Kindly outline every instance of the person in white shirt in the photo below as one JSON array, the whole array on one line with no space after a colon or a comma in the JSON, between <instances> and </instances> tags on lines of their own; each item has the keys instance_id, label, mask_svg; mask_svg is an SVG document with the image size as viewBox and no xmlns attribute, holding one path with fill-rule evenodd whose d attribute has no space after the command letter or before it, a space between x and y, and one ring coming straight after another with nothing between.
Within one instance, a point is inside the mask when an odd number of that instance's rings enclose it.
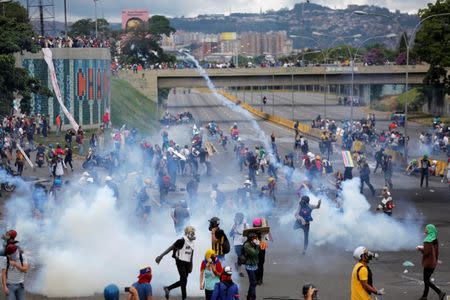
<instances>
[{"instance_id":1,"label":"person in white shirt","mask_svg":"<svg viewBox=\"0 0 450 300\"><path fill-rule=\"evenodd\" d=\"M9 244L6 248L5 252L6 256L1 257L0 263L2 275L2 287L5 294L7 300L25 300L25 291L24 287L25 275L29 268L28 261L25 255L23 255L18 247L14 244Z\"/></svg>"},{"instance_id":2,"label":"person in white shirt","mask_svg":"<svg viewBox=\"0 0 450 300\"><path fill-rule=\"evenodd\" d=\"M244 277L241 267L239 263L239 257L241 256L242 252L243 245L244 243L247 239L243 234L244 230L248 227L244 219L244 215L239 212L235 214L234 223L234 224L231 230L230 235L233 239L233 243L235 251L236 257L237 255L238 260L235 264L235 269L240 271L239 272L240 277Z\"/></svg>"}]
</instances>

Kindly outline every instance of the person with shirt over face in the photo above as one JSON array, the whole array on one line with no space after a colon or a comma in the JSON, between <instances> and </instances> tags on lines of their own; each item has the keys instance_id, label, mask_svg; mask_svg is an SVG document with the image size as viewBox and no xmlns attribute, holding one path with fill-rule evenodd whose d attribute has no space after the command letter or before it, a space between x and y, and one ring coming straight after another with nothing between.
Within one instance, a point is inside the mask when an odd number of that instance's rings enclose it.
<instances>
[{"instance_id":1,"label":"person with shirt over face","mask_svg":"<svg viewBox=\"0 0 450 300\"><path fill-rule=\"evenodd\" d=\"M215 252L221 262L225 260L226 245L225 245L227 242L229 247L229 242L225 233L219 226L220 226L220 220L218 217L214 217L209 220L209 231L211 231L211 236L212 248Z\"/></svg>"},{"instance_id":2,"label":"person with shirt over face","mask_svg":"<svg viewBox=\"0 0 450 300\"><path fill-rule=\"evenodd\" d=\"M418 300L426 300L428 295L429 290L430 286L438 295L440 300L445 300L446 292L440 290L430 279L437 265L439 256L439 243L437 237L437 230L434 224L427 224L424 231L426 235L422 246L417 246L417 250L422 253L423 278L424 284L424 289L422 297Z\"/></svg>"},{"instance_id":3,"label":"person with shirt over face","mask_svg":"<svg viewBox=\"0 0 450 300\"><path fill-rule=\"evenodd\" d=\"M137 282L133 283L129 290L129 293L126 300L153 300L152 291L152 287L150 283L152 279L152 270L149 266L144 268L139 271L138 280Z\"/></svg>"},{"instance_id":4,"label":"person with shirt over face","mask_svg":"<svg viewBox=\"0 0 450 300\"><path fill-rule=\"evenodd\" d=\"M237 284L232 281L232 269L230 266L226 266L223 271L220 277L220 282L215 284L211 300L240 300L239 292L239 288Z\"/></svg>"},{"instance_id":5,"label":"person with shirt over face","mask_svg":"<svg viewBox=\"0 0 450 300\"><path fill-rule=\"evenodd\" d=\"M297 210L295 214L296 220L294 224L294 229L303 229L304 233L304 249L302 255L306 254L307 249L309 241L309 234L310 224L313 220L312 215L312 211L315 209L319 209L321 205L321 201L320 198L317 205L310 204L310 200L309 196L302 196Z\"/></svg>"},{"instance_id":6,"label":"person with shirt over face","mask_svg":"<svg viewBox=\"0 0 450 300\"><path fill-rule=\"evenodd\" d=\"M195 235L195 228L192 226L187 226L184 231L183 237L177 240L165 251L159 256L155 260L158 265L163 257L172 251L172 256L175 260L178 271L180 277L179 281L176 282L169 286L164 287L165 298L169 299L170 290L180 287L182 294L182 300L185 300L187 297L186 289L188 276L192 271L194 250L195 246L194 242L196 238Z\"/></svg>"}]
</instances>

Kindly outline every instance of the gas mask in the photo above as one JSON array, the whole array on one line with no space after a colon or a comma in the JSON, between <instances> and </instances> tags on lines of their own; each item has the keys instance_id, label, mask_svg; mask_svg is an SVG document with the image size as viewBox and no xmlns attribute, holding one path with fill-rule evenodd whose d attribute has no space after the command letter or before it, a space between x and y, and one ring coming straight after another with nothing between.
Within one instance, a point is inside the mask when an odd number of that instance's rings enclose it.
<instances>
[{"instance_id":1,"label":"gas mask","mask_svg":"<svg viewBox=\"0 0 450 300\"><path fill-rule=\"evenodd\" d=\"M192 231L186 234L186 235L189 240L192 241L196 239L195 232L196 231Z\"/></svg>"}]
</instances>

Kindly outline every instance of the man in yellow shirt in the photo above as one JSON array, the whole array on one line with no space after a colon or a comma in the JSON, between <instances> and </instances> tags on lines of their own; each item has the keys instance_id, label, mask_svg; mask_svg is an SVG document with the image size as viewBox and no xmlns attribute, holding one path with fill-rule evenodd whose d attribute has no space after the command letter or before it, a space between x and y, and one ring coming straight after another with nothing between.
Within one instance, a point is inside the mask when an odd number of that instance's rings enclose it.
<instances>
[{"instance_id":1,"label":"man in yellow shirt","mask_svg":"<svg viewBox=\"0 0 450 300\"><path fill-rule=\"evenodd\" d=\"M368 265L369 261L376 255L370 252L369 252L367 248L360 246L354 250L353 256L358 262L354 267L352 272L351 285L351 300L371 300L371 294L384 295L384 289L377 290L373 284L372 279L372 273Z\"/></svg>"}]
</instances>

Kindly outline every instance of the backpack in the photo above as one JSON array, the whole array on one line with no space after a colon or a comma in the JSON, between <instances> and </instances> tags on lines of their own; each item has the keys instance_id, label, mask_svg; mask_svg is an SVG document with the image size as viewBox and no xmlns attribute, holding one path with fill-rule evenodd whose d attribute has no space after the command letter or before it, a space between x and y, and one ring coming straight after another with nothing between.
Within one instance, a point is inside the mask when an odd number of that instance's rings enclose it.
<instances>
[{"instance_id":1,"label":"backpack","mask_svg":"<svg viewBox=\"0 0 450 300\"><path fill-rule=\"evenodd\" d=\"M224 237L223 235L224 241L223 240L222 250L224 255L229 253L230 251L230 243L225 233L224 232Z\"/></svg>"},{"instance_id":2,"label":"backpack","mask_svg":"<svg viewBox=\"0 0 450 300\"><path fill-rule=\"evenodd\" d=\"M6 256L7 260L6 273L6 277L8 276L8 272L10 265L10 263L9 256ZM19 259L22 266L23 266L23 260L22 251L19 250Z\"/></svg>"},{"instance_id":3,"label":"backpack","mask_svg":"<svg viewBox=\"0 0 450 300\"><path fill-rule=\"evenodd\" d=\"M246 263L247 257L245 253L245 244L247 243L246 241L243 245L241 252L241 253L238 258L238 264L240 265L244 265Z\"/></svg>"}]
</instances>

